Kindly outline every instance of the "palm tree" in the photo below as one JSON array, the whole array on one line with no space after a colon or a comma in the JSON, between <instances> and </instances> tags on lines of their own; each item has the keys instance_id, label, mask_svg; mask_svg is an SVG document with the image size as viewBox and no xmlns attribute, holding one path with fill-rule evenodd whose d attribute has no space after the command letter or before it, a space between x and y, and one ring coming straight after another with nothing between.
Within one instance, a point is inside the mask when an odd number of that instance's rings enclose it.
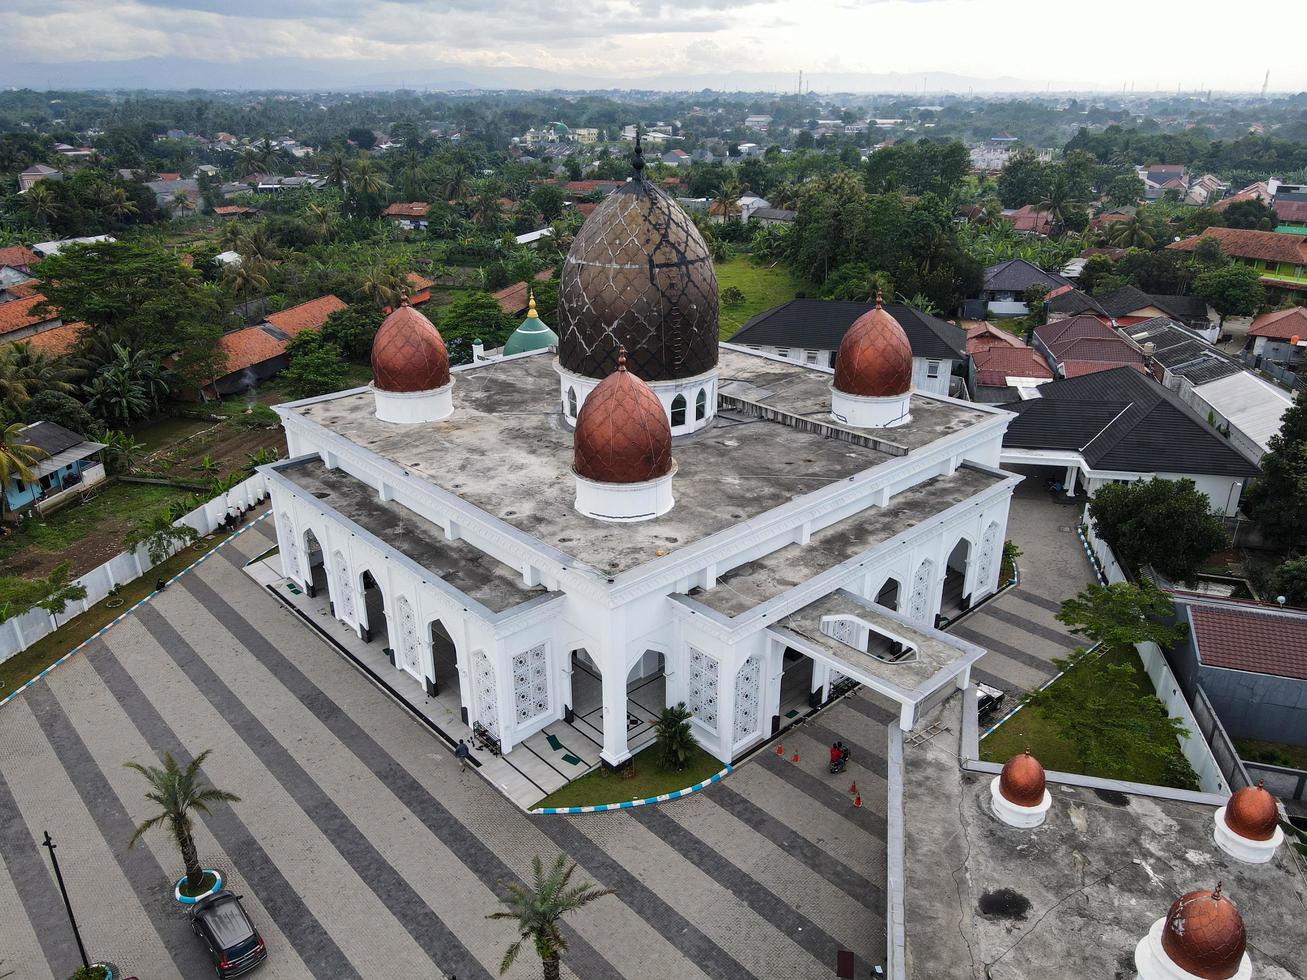
<instances>
[{"instance_id":1,"label":"palm tree","mask_svg":"<svg viewBox=\"0 0 1307 980\"><path fill-rule=\"evenodd\" d=\"M379 164L374 159L365 157L359 160L351 170L349 179L351 187L357 194L369 196L381 195L390 185L384 178Z\"/></svg>"},{"instance_id":2,"label":"palm tree","mask_svg":"<svg viewBox=\"0 0 1307 980\"><path fill-rule=\"evenodd\" d=\"M323 172L329 186L334 186L339 189L343 190L350 173L349 159L346 153L340 150L333 150L323 158Z\"/></svg>"},{"instance_id":3,"label":"palm tree","mask_svg":"<svg viewBox=\"0 0 1307 980\"><path fill-rule=\"evenodd\" d=\"M506 884L507 894L499 899L506 909L490 914L486 918L516 920L520 938L509 946L500 965L501 976L509 970L520 952L524 942L531 941L542 961L544 980L559 980L561 956L567 949L567 942L561 931L561 917L613 892L588 883L568 887L577 866L574 862L568 868L566 855L560 853L550 870L546 872L539 856L533 857L533 884L529 887L519 883Z\"/></svg>"},{"instance_id":4,"label":"palm tree","mask_svg":"<svg viewBox=\"0 0 1307 980\"><path fill-rule=\"evenodd\" d=\"M1128 248L1133 247L1150 248L1157 243L1157 229L1150 217L1141 210L1126 219L1110 223L1107 236L1110 243L1118 247Z\"/></svg>"},{"instance_id":5,"label":"palm tree","mask_svg":"<svg viewBox=\"0 0 1307 980\"><path fill-rule=\"evenodd\" d=\"M379 307L395 306L400 300L404 285L400 277L390 270L378 265L371 268L365 273L359 284L359 291Z\"/></svg>"},{"instance_id":6,"label":"palm tree","mask_svg":"<svg viewBox=\"0 0 1307 980\"><path fill-rule=\"evenodd\" d=\"M709 214L729 221L740 214L739 198L743 195L743 190L739 182L735 177L731 177L723 183L709 209Z\"/></svg>"},{"instance_id":7,"label":"palm tree","mask_svg":"<svg viewBox=\"0 0 1307 980\"><path fill-rule=\"evenodd\" d=\"M21 433L26 424L19 422L13 422L0 431L0 487L7 487L13 478L25 483L33 481L36 477L35 464L47 454L37 447L21 442ZM0 494L0 505L3 505L4 497Z\"/></svg>"},{"instance_id":8,"label":"palm tree","mask_svg":"<svg viewBox=\"0 0 1307 980\"><path fill-rule=\"evenodd\" d=\"M448 166L441 175L439 186L441 195L446 201L456 203L461 202L467 191L467 170L460 161L455 161Z\"/></svg>"},{"instance_id":9,"label":"palm tree","mask_svg":"<svg viewBox=\"0 0 1307 980\"><path fill-rule=\"evenodd\" d=\"M248 303L252 294L262 294L268 287L268 280L265 272L266 264L253 257L225 266L222 278L224 285L241 297L243 303Z\"/></svg>"},{"instance_id":10,"label":"palm tree","mask_svg":"<svg viewBox=\"0 0 1307 980\"><path fill-rule=\"evenodd\" d=\"M152 785L145 797L160 806L160 812L139 824L128 843L132 848L143 834L154 827L166 824L181 853L186 874L186 888L193 893L200 892L204 876L193 838L191 812L210 813L209 805L218 802L239 802L239 796L210 786L199 770L212 750L204 750L183 769L179 767L171 752L164 753L164 767L146 766L136 762L126 762L125 766L138 772Z\"/></svg>"},{"instance_id":11,"label":"palm tree","mask_svg":"<svg viewBox=\"0 0 1307 980\"><path fill-rule=\"evenodd\" d=\"M71 393L75 389L68 379L73 375L73 371L64 359L52 356L48 352L34 348L27 341L19 341L0 347L0 403L14 409L31 397L45 390Z\"/></svg>"},{"instance_id":12,"label":"palm tree","mask_svg":"<svg viewBox=\"0 0 1307 980\"><path fill-rule=\"evenodd\" d=\"M275 260L279 254L279 249L275 240L271 237L264 224L259 224L247 230L243 237L241 253L243 259L252 259L262 262L269 262Z\"/></svg>"},{"instance_id":13,"label":"palm tree","mask_svg":"<svg viewBox=\"0 0 1307 980\"><path fill-rule=\"evenodd\" d=\"M116 221L122 221L139 213L139 207L129 197L125 189L120 187L114 189L107 198L103 206L104 211L107 216Z\"/></svg>"},{"instance_id":14,"label":"palm tree","mask_svg":"<svg viewBox=\"0 0 1307 980\"><path fill-rule=\"evenodd\" d=\"M261 171L261 162L259 152L252 147L247 147L241 150L238 165L238 171L242 176L247 177L257 174Z\"/></svg>"},{"instance_id":15,"label":"palm tree","mask_svg":"<svg viewBox=\"0 0 1307 980\"><path fill-rule=\"evenodd\" d=\"M471 207L472 217L485 229L494 229L501 219L501 207L499 202L503 192L503 185L496 179L488 178L475 181L472 186L472 200Z\"/></svg>"},{"instance_id":16,"label":"palm tree","mask_svg":"<svg viewBox=\"0 0 1307 980\"><path fill-rule=\"evenodd\" d=\"M245 230L238 220L229 220L223 226L219 236L219 245L225 250L240 251L245 235Z\"/></svg>"},{"instance_id":17,"label":"palm tree","mask_svg":"<svg viewBox=\"0 0 1307 980\"><path fill-rule=\"evenodd\" d=\"M152 563L159 564L182 547L195 541L199 537L197 529L185 524L175 524L166 510L133 525L125 539L125 550L130 552L141 546L145 546Z\"/></svg>"},{"instance_id":18,"label":"palm tree","mask_svg":"<svg viewBox=\"0 0 1307 980\"><path fill-rule=\"evenodd\" d=\"M23 196L23 203L32 219L42 225L46 225L58 213L59 208L54 191L45 182L38 182L29 188Z\"/></svg>"},{"instance_id":19,"label":"palm tree","mask_svg":"<svg viewBox=\"0 0 1307 980\"><path fill-rule=\"evenodd\" d=\"M330 239L334 229L336 214L334 210L325 204L315 203L309 203L306 207L304 213L305 217L313 228L317 238L321 241L326 241Z\"/></svg>"},{"instance_id":20,"label":"palm tree","mask_svg":"<svg viewBox=\"0 0 1307 980\"><path fill-rule=\"evenodd\" d=\"M1058 232L1065 228L1068 218L1082 206L1080 202L1075 200L1068 182L1059 175L1051 183L1037 209L1049 215L1053 231Z\"/></svg>"}]
</instances>

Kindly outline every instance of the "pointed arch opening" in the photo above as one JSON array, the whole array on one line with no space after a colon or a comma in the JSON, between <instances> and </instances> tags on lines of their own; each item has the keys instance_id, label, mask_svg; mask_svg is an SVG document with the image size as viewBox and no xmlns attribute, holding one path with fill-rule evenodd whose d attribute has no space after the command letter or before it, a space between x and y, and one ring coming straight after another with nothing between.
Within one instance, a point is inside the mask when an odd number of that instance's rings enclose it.
<instances>
[{"instance_id":1,"label":"pointed arch opening","mask_svg":"<svg viewBox=\"0 0 1307 980\"><path fill-rule=\"evenodd\" d=\"M575 419L578 413L578 408L576 391L574 387L569 387L567 394L567 413L569 417Z\"/></svg>"},{"instance_id":2,"label":"pointed arch opening","mask_svg":"<svg viewBox=\"0 0 1307 980\"><path fill-rule=\"evenodd\" d=\"M891 577L881 587L874 598L874 602L895 611L899 609L902 587L898 579Z\"/></svg>"},{"instance_id":3,"label":"pointed arch opening","mask_svg":"<svg viewBox=\"0 0 1307 980\"><path fill-rule=\"evenodd\" d=\"M670 423L672 428L684 426L686 422L687 402L683 394L677 394L673 399L671 403L670 418Z\"/></svg>"},{"instance_id":4,"label":"pointed arch opening","mask_svg":"<svg viewBox=\"0 0 1307 980\"><path fill-rule=\"evenodd\" d=\"M303 562L304 577L307 584L307 595L312 598L320 594L326 594L329 590L324 551L316 535L310 529L305 531L303 548L298 560Z\"/></svg>"},{"instance_id":5,"label":"pointed arch opening","mask_svg":"<svg viewBox=\"0 0 1307 980\"><path fill-rule=\"evenodd\" d=\"M970 595L966 593L967 572L972 552L971 542L964 537L958 540L949 555L946 565L941 590L940 615L949 618L953 618L971 607Z\"/></svg>"},{"instance_id":6,"label":"pointed arch opening","mask_svg":"<svg viewBox=\"0 0 1307 980\"><path fill-rule=\"evenodd\" d=\"M701 388L696 396L695 405L695 421L701 421L706 417L707 403L707 394L706 389Z\"/></svg>"}]
</instances>

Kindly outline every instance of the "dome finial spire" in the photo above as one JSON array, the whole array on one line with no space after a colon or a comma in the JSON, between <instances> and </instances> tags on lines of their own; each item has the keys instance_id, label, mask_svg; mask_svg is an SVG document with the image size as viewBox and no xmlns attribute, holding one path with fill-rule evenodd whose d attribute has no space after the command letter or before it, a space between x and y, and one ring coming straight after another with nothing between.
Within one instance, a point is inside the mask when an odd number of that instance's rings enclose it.
<instances>
[{"instance_id":1,"label":"dome finial spire","mask_svg":"<svg viewBox=\"0 0 1307 980\"><path fill-rule=\"evenodd\" d=\"M632 164L636 179L642 178L645 167L645 163L643 158L642 137L641 125L637 122L636 127L635 144Z\"/></svg>"},{"instance_id":2,"label":"dome finial spire","mask_svg":"<svg viewBox=\"0 0 1307 980\"><path fill-rule=\"evenodd\" d=\"M538 318L538 314L533 290L529 290L528 312L527 314L528 318Z\"/></svg>"},{"instance_id":3,"label":"dome finial spire","mask_svg":"<svg viewBox=\"0 0 1307 980\"><path fill-rule=\"evenodd\" d=\"M876 292L875 303L876 308L882 308L882 290L878 287Z\"/></svg>"},{"instance_id":4,"label":"dome finial spire","mask_svg":"<svg viewBox=\"0 0 1307 980\"><path fill-rule=\"evenodd\" d=\"M618 351L618 372L626 372L626 351L624 345L619 344Z\"/></svg>"}]
</instances>

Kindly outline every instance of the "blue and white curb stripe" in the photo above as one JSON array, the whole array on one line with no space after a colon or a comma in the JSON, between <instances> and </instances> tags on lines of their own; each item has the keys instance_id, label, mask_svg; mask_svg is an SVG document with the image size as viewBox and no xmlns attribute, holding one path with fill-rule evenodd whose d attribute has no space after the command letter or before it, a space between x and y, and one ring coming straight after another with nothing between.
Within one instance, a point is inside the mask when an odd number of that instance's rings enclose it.
<instances>
[{"instance_id":1,"label":"blue and white curb stripe","mask_svg":"<svg viewBox=\"0 0 1307 980\"><path fill-rule=\"evenodd\" d=\"M215 894L223 888L224 880L220 872L213 869L202 869L204 875L212 875L215 880L213 885L203 893L192 897L184 896L181 892L181 885L187 880L188 876L184 875L175 881L174 894L175 900L184 905L193 905L205 898Z\"/></svg>"},{"instance_id":2,"label":"blue and white curb stripe","mask_svg":"<svg viewBox=\"0 0 1307 980\"><path fill-rule=\"evenodd\" d=\"M1086 555L1092 566L1099 581L1099 585L1108 585L1107 577L1103 570L1098 558L1090 544L1080 525L1077 525L1076 531L1077 535L1081 542Z\"/></svg>"},{"instance_id":3,"label":"blue and white curb stripe","mask_svg":"<svg viewBox=\"0 0 1307 980\"><path fill-rule=\"evenodd\" d=\"M686 788L654 797L615 803L576 807L548 807L531 810L531 814L550 815L564 815L596 813L627 809L664 802L684 797L697 792L722 779L733 772L733 766L728 764L724 769L701 782Z\"/></svg>"},{"instance_id":4,"label":"blue and white curb stripe","mask_svg":"<svg viewBox=\"0 0 1307 980\"><path fill-rule=\"evenodd\" d=\"M0 700L0 709L79 652L87 645L100 638L112 628L140 607L154 598L160 590L154 590L126 609L111 621L32 678ZM172 584L208 559L212 555L271 514L271 509L251 520L248 524L236 531L165 582L165 587ZM75 617L62 625L75 622ZM141 577L150 574L148 568Z\"/></svg>"}]
</instances>

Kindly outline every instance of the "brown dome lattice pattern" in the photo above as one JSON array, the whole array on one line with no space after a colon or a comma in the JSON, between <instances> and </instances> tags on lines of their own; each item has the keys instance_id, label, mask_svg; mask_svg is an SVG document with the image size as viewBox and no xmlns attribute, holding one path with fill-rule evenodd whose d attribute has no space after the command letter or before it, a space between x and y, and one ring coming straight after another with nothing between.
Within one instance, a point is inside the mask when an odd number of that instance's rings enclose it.
<instances>
[{"instance_id":1,"label":"brown dome lattice pattern","mask_svg":"<svg viewBox=\"0 0 1307 980\"><path fill-rule=\"evenodd\" d=\"M374 338L371 355L375 386L384 391L400 393L431 390L445 386L450 380L449 357L442 337L429 319L406 303L388 315Z\"/></svg>"},{"instance_id":2,"label":"brown dome lattice pattern","mask_svg":"<svg viewBox=\"0 0 1307 980\"><path fill-rule=\"evenodd\" d=\"M693 221L673 200L649 182L637 177L612 193L586 221L568 253L561 276L559 310L559 360L564 369L593 378L604 378L616 370L618 346L625 346L630 370L643 380L653 382L691 377L712 370L718 359L718 286L709 251Z\"/></svg>"},{"instance_id":3,"label":"brown dome lattice pattern","mask_svg":"<svg viewBox=\"0 0 1307 980\"><path fill-rule=\"evenodd\" d=\"M843 338L838 351L835 366L834 387L842 392L856 396L885 397L906 394L912 387L912 351L910 343L901 325L881 306L879 293L876 306L855 321Z\"/></svg>"},{"instance_id":4,"label":"brown dome lattice pattern","mask_svg":"<svg viewBox=\"0 0 1307 980\"><path fill-rule=\"evenodd\" d=\"M1004 798L1015 805L1027 807L1036 807L1043 801L1046 785L1045 773L1043 767L1028 751L1013 757L1006 762L1000 774L1000 792Z\"/></svg>"},{"instance_id":5,"label":"brown dome lattice pattern","mask_svg":"<svg viewBox=\"0 0 1307 980\"><path fill-rule=\"evenodd\" d=\"M618 369L598 385L582 405L574 433L574 470L580 477L603 483L637 483L655 479L668 473L672 466L670 427L661 403L649 387L625 369L624 358L618 358Z\"/></svg>"},{"instance_id":6,"label":"brown dome lattice pattern","mask_svg":"<svg viewBox=\"0 0 1307 980\"><path fill-rule=\"evenodd\" d=\"M1225 816L1226 825L1235 833L1250 840L1267 841L1273 837L1279 821L1279 812L1274 798L1259 781L1256 786L1246 786L1236 791L1227 802Z\"/></svg>"},{"instance_id":7,"label":"brown dome lattice pattern","mask_svg":"<svg viewBox=\"0 0 1307 980\"><path fill-rule=\"evenodd\" d=\"M1238 972L1246 947L1246 932L1241 916L1230 899L1221 894L1221 886L1219 882L1213 891L1196 890L1183 895L1173 903L1168 912L1162 934L1162 947L1173 963L1192 974L1205 980L1229 980Z\"/></svg>"}]
</instances>

